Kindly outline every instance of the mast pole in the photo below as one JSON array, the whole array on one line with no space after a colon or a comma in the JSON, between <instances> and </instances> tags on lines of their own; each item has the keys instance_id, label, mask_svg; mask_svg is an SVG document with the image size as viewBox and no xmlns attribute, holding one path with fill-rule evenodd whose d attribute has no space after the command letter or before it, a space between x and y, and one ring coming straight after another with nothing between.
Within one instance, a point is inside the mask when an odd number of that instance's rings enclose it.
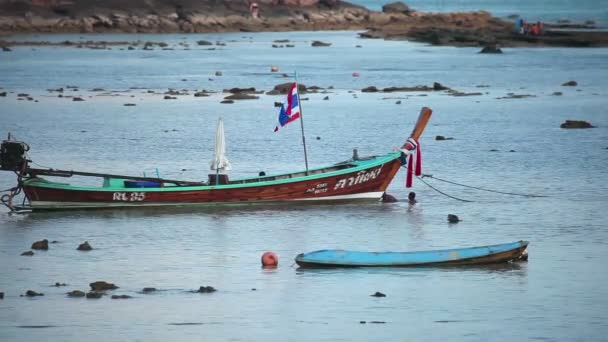
<instances>
[{"instance_id":1,"label":"mast pole","mask_svg":"<svg viewBox=\"0 0 608 342\"><path fill-rule=\"evenodd\" d=\"M296 91L298 91L298 104L300 108L300 113L301 133L303 146L306 170L306 174L308 175L309 169L308 165L307 152L304 130L303 115L303 110L301 98L300 99L298 85L297 71L294 71L295 81Z\"/></svg>"}]
</instances>

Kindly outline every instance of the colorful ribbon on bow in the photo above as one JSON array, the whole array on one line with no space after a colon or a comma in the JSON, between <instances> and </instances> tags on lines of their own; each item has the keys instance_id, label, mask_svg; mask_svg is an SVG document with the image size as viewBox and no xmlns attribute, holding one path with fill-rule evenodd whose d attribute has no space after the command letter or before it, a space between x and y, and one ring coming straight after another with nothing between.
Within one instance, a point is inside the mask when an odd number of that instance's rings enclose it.
<instances>
[{"instance_id":1,"label":"colorful ribbon on bow","mask_svg":"<svg viewBox=\"0 0 608 342\"><path fill-rule=\"evenodd\" d=\"M412 187L413 179L414 175L418 176L422 175L421 149L419 143L416 139L412 138L408 138L405 144L402 146L401 151L407 156L409 156L409 160L407 164L406 187L408 188Z\"/></svg>"}]
</instances>

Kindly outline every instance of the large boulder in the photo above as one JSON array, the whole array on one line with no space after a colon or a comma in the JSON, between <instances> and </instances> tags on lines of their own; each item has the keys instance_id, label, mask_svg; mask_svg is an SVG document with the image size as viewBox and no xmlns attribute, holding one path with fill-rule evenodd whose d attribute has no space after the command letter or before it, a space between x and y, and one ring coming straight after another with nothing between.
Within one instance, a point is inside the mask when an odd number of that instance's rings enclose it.
<instances>
[{"instance_id":1,"label":"large boulder","mask_svg":"<svg viewBox=\"0 0 608 342\"><path fill-rule=\"evenodd\" d=\"M395 13L408 14L412 12L412 11L407 5L402 2L393 2L382 6L382 12L387 13Z\"/></svg>"}]
</instances>

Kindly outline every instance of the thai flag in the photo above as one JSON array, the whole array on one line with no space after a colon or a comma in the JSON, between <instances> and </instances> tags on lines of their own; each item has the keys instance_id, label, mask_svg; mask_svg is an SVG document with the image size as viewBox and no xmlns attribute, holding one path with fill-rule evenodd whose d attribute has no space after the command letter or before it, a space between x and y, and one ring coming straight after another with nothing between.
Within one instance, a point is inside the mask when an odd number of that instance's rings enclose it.
<instances>
[{"instance_id":1,"label":"thai flag","mask_svg":"<svg viewBox=\"0 0 608 342\"><path fill-rule=\"evenodd\" d=\"M285 104L281 104L281 108L279 114L278 123L274 130L276 133L279 129L279 127L282 127L300 118L301 112L300 114L299 97L297 88L297 84L294 82L291 87L287 99L287 108L285 108Z\"/></svg>"}]
</instances>

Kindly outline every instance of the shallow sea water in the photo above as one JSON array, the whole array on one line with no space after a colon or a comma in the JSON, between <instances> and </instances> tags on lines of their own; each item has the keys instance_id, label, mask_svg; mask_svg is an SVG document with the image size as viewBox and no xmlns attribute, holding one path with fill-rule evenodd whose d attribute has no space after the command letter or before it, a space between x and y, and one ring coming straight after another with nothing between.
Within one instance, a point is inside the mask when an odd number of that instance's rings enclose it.
<instances>
[{"instance_id":1,"label":"shallow sea water","mask_svg":"<svg viewBox=\"0 0 608 342\"><path fill-rule=\"evenodd\" d=\"M608 236L606 225L608 146L608 49L509 48L500 56L479 55L476 48L431 47L422 44L357 39L354 32L303 32L295 33L241 33L206 35L117 35L81 36L85 39L166 41L175 51L92 50L60 47L15 47L11 53L0 54L0 86L10 94L0 100L0 132L10 131L31 145L30 157L39 165L78 170L136 174L158 168L164 177L206 180L218 116L224 117L232 177L303 169L298 124L273 132L277 116L272 104L283 97L260 95L260 99L224 105L221 93L202 98L184 95L173 101L146 93L146 89L221 89L252 86L265 91L289 79L268 71L277 64L283 73L298 69L300 83L334 88L327 94L308 94L302 103L311 165L322 166L350 158L353 147L362 155L382 154L403 143L423 105L435 111L422 140L424 172L449 180L503 191L546 195L538 198L515 197L475 191L427 179L430 184L451 195L474 201L466 203L447 198L415 180L419 203L411 208L407 203L286 206L263 206L90 211L13 215L0 211L0 289L6 296L0 303L0 341L79 341L256 340L603 340L608 332L606 320ZM298 253L325 248L399 251L474 246L522 240L530 240L529 263L471 268L300 270L291 261ZM453 97L442 93L360 93L363 87L431 85L434 81L465 92L483 92L480 96ZM75 289L85 290L95 280L107 280L121 287L113 293L134 296L127 300L67 298L63 293ZM261 270L258 258L269 249L280 255L280 267L275 270ZM45 90L74 84L84 102L74 102ZM45 238L59 242L29 258L20 256L34 241ZM558 127L566 119L589 120L598 128L587 130L563 130ZM211 51L194 45L187 51L176 44L201 39L227 42ZM387 192L405 200L404 173L400 171ZM22 36L17 39L77 40L81 35ZM296 48L272 49L273 39L292 39ZM213 285L219 291L212 294L188 293L202 285ZM1 173L0 190L14 185L11 174ZM310 41L318 39L334 43L330 48L310 48ZM85 254L74 249L87 239L95 249ZM46 295L32 299L18 297L30 288ZM445 221L448 213L457 214L464 221L452 226ZM535 95L524 99L497 99L510 93ZM16 93L30 93L38 102L17 100ZM149 296L138 292L145 286L162 290ZM117 92L111 97L90 90L98 87ZM578 87L561 87L561 83L576 79ZM434 141L436 134L455 138L449 141ZM377 290L386 294L386 298L369 297ZM56 282L68 283L68 287L49 287Z\"/></svg>"}]
</instances>

